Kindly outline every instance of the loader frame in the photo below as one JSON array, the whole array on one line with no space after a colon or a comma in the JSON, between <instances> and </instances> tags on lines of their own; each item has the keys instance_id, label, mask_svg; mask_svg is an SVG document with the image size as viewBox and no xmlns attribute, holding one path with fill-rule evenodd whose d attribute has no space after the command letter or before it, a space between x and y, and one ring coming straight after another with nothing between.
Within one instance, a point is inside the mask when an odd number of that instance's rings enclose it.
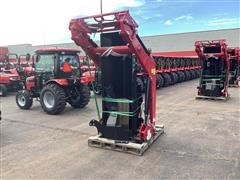
<instances>
[{"instance_id":1,"label":"loader frame","mask_svg":"<svg viewBox=\"0 0 240 180\"><path fill-rule=\"evenodd\" d=\"M139 131L139 136L142 142L148 142L156 136L156 132L160 135L163 131L163 127L161 131L156 131L155 127L156 115L156 65L149 52L142 42L137 34L137 30L138 26L134 19L130 16L129 11L120 11L116 12L103 14L74 19L70 23L69 28L71 32L72 36L72 40L79 46L83 49L90 58L97 66L101 66L101 57L107 54L115 53L116 54L134 54L138 62L141 66L144 72L148 77L150 81L149 98L149 117L147 121L141 124ZM90 35L98 33L105 33L107 32L118 32L123 41L127 44L126 45L118 46L104 47L100 47L91 39ZM91 143L88 144L93 144L93 140L94 139L90 138ZM95 139L97 143L99 140L99 136L98 139ZM140 153L138 154L142 154L142 151L140 149ZM91 121L90 124L95 122Z\"/></svg>"},{"instance_id":2,"label":"loader frame","mask_svg":"<svg viewBox=\"0 0 240 180\"><path fill-rule=\"evenodd\" d=\"M229 55L230 67L230 75L231 75L229 79L229 87L240 87L239 80L240 82L240 48L238 47L229 47L227 51Z\"/></svg>"},{"instance_id":3,"label":"loader frame","mask_svg":"<svg viewBox=\"0 0 240 180\"><path fill-rule=\"evenodd\" d=\"M202 72L200 78L200 84L198 88L198 96L195 98L198 99L214 99L219 100L217 99L226 100L229 98L228 87L229 67L230 67L229 58L227 52L227 47L226 40L222 39L220 40L215 40L207 41L209 40L201 41L196 41L195 44L195 50L197 54L202 62ZM221 91L221 95L216 95L215 97L214 93L210 95L203 95L204 88L203 90L202 86L202 82L204 69L204 62L209 60L207 59L212 57L215 58L222 58L223 60L226 73L225 74L225 78L223 84L223 90Z\"/></svg>"}]
</instances>

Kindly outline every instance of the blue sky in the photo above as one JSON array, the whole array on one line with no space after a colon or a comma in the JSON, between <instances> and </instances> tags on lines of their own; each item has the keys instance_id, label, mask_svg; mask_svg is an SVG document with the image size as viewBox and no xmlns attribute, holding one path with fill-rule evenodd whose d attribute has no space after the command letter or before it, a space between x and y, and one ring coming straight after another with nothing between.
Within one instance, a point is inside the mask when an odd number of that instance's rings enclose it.
<instances>
[{"instance_id":1,"label":"blue sky","mask_svg":"<svg viewBox=\"0 0 240 180\"><path fill-rule=\"evenodd\" d=\"M129 9L131 14L138 23L139 25L139 36L154 35L176 33L231 28L240 28L240 0L103 0L103 12L109 12ZM6 0L1 2L0 20L1 24L0 33L0 46L15 44L22 44L27 43L36 45L37 44L43 44L66 43L72 42L70 32L68 28L70 20L75 17L99 14L100 10L100 0L20 0Z\"/></svg>"},{"instance_id":2,"label":"blue sky","mask_svg":"<svg viewBox=\"0 0 240 180\"><path fill-rule=\"evenodd\" d=\"M164 34L177 33L210 30L229 28L240 28L240 0L183 0L147 0L143 2L142 6L137 7L129 8L132 15L140 25L139 32L140 35L153 35Z\"/></svg>"}]
</instances>

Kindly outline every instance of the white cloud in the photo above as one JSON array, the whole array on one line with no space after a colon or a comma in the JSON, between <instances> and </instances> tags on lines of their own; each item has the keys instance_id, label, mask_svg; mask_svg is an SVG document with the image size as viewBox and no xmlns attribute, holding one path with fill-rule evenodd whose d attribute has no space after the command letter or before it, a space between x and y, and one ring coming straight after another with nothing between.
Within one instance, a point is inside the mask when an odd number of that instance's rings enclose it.
<instances>
[{"instance_id":1,"label":"white cloud","mask_svg":"<svg viewBox=\"0 0 240 180\"><path fill-rule=\"evenodd\" d=\"M184 20L193 20L194 18L190 15L184 15L177 17L174 19L175 21Z\"/></svg>"},{"instance_id":2,"label":"white cloud","mask_svg":"<svg viewBox=\"0 0 240 180\"><path fill-rule=\"evenodd\" d=\"M186 20L192 20L195 18L193 16L189 15L181 15L183 16L179 16L171 20L170 19L164 22L165 25L172 25L173 23L174 22Z\"/></svg>"},{"instance_id":3,"label":"white cloud","mask_svg":"<svg viewBox=\"0 0 240 180\"><path fill-rule=\"evenodd\" d=\"M173 24L171 20L168 20L163 23L166 25L172 25Z\"/></svg>"},{"instance_id":4,"label":"white cloud","mask_svg":"<svg viewBox=\"0 0 240 180\"><path fill-rule=\"evenodd\" d=\"M62 39L67 39L70 43L70 31L68 30L68 26L70 21L73 17L90 15L99 14L100 10L100 0L60 0L18 0L9 0L1 2L0 20L1 24L0 33L0 45L4 45L21 43L25 43L42 44L45 42L46 44L58 42ZM120 9L124 7L135 7L142 6L145 2L145 0L103 0L103 12L111 12Z\"/></svg>"},{"instance_id":5,"label":"white cloud","mask_svg":"<svg viewBox=\"0 0 240 180\"><path fill-rule=\"evenodd\" d=\"M240 20L236 18L220 18L222 19L217 19L211 20L206 24L209 26L217 26L224 25L235 24L239 24L240 26Z\"/></svg>"}]
</instances>

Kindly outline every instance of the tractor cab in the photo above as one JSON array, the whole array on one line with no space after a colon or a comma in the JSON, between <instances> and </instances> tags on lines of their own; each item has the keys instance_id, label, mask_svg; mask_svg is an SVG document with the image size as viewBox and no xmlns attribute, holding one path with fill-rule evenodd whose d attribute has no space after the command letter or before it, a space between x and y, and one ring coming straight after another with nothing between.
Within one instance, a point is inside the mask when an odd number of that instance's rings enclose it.
<instances>
[{"instance_id":1,"label":"tractor cab","mask_svg":"<svg viewBox=\"0 0 240 180\"><path fill-rule=\"evenodd\" d=\"M77 50L57 49L41 49L36 51L37 56L36 59L35 67L36 71L36 74L45 74L52 78L58 78L56 79L75 77L80 77L81 75L79 58L78 54L81 52Z\"/></svg>"},{"instance_id":2,"label":"tractor cab","mask_svg":"<svg viewBox=\"0 0 240 180\"><path fill-rule=\"evenodd\" d=\"M27 78L26 85L28 90L29 88L29 91L33 85L39 92L49 81L54 81L63 85L67 85L75 80L81 80L81 72L79 58L78 60L80 51L79 50L75 50L63 48L45 48L43 49L39 49L35 51L36 54L33 66L35 70L35 75L31 77ZM33 82L34 80L36 84L31 83Z\"/></svg>"}]
</instances>

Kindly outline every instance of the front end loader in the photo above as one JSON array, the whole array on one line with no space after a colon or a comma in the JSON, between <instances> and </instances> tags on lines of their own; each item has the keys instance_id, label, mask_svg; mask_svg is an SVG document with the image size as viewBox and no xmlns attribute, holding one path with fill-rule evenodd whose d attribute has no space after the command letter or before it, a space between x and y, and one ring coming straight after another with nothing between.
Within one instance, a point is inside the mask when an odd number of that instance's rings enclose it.
<instances>
[{"instance_id":1,"label":"front end loader","mask_svg":"<svg viewBox=\"0 0 240 180\"><path fill-rule=\"evenodd\" d=\"M227 100L229 96L228 89L229 66L229 60L227 52L227 45L225 40L214 40L210 41L199 41L195 42L195 50L198 55L200 59L202 64L202 68L200 78L200 83L198 87L198 94L197 99L214 99Z\"/></svg>"},{"instance_id":2,"label":"front end loader","mask_svg":"<svg viewBox=\"0 0 240 180\"><path fill-rule=\"evenodd\" d=\"M88 139L89 146L91 146L126 152L141 155L163 132L163 126L156 125L156 65L149 52L137 34L137 29L138 25L130 15L128 10L117 12L80 18L71 20L69 27L72 35L72 39L77 45L81 47L95 64L97 66L101 68L102 92L102 113L98 120L92 119L88 125L97 127L98 135ZM137 80L137 74L134 68L137 60L146 75L146 87L144 91L146 97L143 97L141 87ZM91 39L91 34L100 33L100 46Z\"/></svg>"},{"instance_id":3,"label":"front end loader","mask_svg":"<svg viewBox=\"0 0 240 180\"><path fill-rule=\"evenodd\" d=\"M236 48L236 47L234 48L228 48L229 59L230 63L229 82L229 87L239 87L240 75L240 48Z\"/></svg>"}]
</instances>

